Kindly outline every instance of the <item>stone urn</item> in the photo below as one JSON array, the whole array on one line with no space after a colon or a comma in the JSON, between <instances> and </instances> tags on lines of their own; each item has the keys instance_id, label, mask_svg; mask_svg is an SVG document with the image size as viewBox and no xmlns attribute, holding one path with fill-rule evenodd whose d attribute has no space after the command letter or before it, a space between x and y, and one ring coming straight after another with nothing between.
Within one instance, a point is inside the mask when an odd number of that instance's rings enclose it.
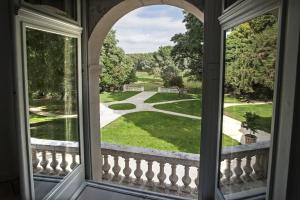
<instances>
[{"instance_id":1,"label":"stone urn","mask_svg":"<svg viewBox=\"0 0 300 200\"><path fill-rule=\"evenodd\" d=\"M244 135L245 137L245 144L252 144L257 142L257 136L256 136L252 134L248 134L250 133Z\"/></svg>"}]
</instances>

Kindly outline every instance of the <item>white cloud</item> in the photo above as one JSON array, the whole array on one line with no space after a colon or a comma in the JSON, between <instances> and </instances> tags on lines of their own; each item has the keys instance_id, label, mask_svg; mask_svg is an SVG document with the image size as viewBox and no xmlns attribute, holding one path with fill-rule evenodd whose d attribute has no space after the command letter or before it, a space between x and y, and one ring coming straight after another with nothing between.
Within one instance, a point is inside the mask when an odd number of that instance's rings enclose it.
<instances>
[{"instance_id":1,"label":"white cloud","mask_svg":"<svg viewBox=\"0 0 300 200\"><path fill-rule=\"evenodd\" d=\"M186 31L185 26L182 22L183 16L177 16L174 18L171 13L168 16L168 12L161 14L149 16L143 16L143 12L145 12L148 7L144 7L133 11L122 18L113 26L113 29L117 31L117 38L119 41L119 46L124 49L126 53L133 53L152 52L157 50L159 46L168 45L174 45L170 40L173 35L177 33L182 33Z\"/></svg>"}]
</instances>

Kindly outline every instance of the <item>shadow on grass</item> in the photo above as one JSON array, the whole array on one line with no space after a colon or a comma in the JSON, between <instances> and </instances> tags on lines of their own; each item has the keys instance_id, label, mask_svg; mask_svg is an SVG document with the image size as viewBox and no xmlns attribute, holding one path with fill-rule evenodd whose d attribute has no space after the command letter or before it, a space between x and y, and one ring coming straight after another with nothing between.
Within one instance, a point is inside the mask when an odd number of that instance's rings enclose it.
<instances>
[{"instance_id":1,"label":"shadow on grass","mask_svg":"<svg viewBox=\"0 0 300 200\"><path fill-rule=\"evenodd\" d=\"M101 133L102 141L110 143L117 144L147 148L162 150L183 152L199 154L200 150L200 142L201 120L193 119L154 112L148 112L140 112L127 114L103 128ZM225 142L222 146L229 146L238 145L239 143L227 136L223 136Z\"/></svg>"},{"instance_id":2,"label":"shadow on grass","mask_svg":"<svg viewBox=\"0 0 300 200\"><path fill-rule=\"evenodd\" d=\"M258 129L264 131L268 133L271 133L271 127L272 121L272 117L263 117L259 116L255 121L256 124Z\"/></svg>"},{"instance_id":3,"label":"shadow on grass","mask_svg":"<svg viewBox=\"0 0 300 200\"><path fill-rule=\"evenodd\" d=\"M133 96L138 94L139 93L141 92L131 91L127 91L125 92L105 92L100 94L100 102L106 103L109 102L120 101L125 100Z\"/></svg>"},{"instance_id":4,"label":"shadow on grass","mask_svg":"<svg viewBox=\"0 0 300 200\"><path fill-rule=\"evenodd\" d=\"M202 107L202 102L199 98L199 100L187 101L183 101L179 102L162 104L154 105L154 108L180 113L197 116L201 117Z\"/></svg>"},{"instance_id":5,"label":"shadow on grass","mask_svg":"<svg viewBox=\"0 0 300 200\"><path fill-rule=\"evenodd\" d=\"M139 112L130 114L124 115L121 120L114 122L103 129L102 134L103 141L120 144L165 150L172 150L193 153L200 153L200 120L196 120L180 117L165 114L156 112Z\"/></svg>"},{"instance_id":6,"label":"shadow on grass","mask_svg":"<svg viewBox=\"0 0 300 200\"><path fill-rule=\"evenodd\" d=\"M31 138L32 137L33 137L41 139L58 140L69 141L78 141L78 132L79 134L78 127L78 119L76 118L62 118L60 119L55 119L50 121L35 123L30 125Z\"/></svg>"}]
</instances>

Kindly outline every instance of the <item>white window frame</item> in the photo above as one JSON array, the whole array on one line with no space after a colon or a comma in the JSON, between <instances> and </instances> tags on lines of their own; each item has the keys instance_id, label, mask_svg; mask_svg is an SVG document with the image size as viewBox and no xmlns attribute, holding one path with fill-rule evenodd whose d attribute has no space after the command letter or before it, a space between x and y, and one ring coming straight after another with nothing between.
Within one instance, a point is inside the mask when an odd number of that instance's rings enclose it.
<instances>
[{"instance_id":1,"label":"white window frame","mask_svg":"<svg viewBox=\"0 0 300 200\"><path fill-rule=\"evenodd\" d=\"M281 36L280 32L281 28L281 20L282 14L280 0L261 0L257 1L249 0L244 1L238 1L228 8L224 10L223 14L219 18L220 23L221 27L221 58L220 85L220 89L219 94L222 100L219 105L223 105L223 98L224 94L223 90L224 82L224 69L225 65L224 61L225 49L225 33L228 29L250 20L254 18L262 15L270 11L278 9L278 22L279 26L278 41L277 50L278 50L276 66L275 84L274 91L273 101L274 106L273 110L272 127L271 133L272 133L270 144L269 163L268 168L267 190L265 194L257 194L257 196L253 196L246 199L268 199L270 190L272 184L270 183L274 176L273 171L276 152L277 135L280 134L277 129L278 125L279 114L279 110L281 87L280 82L281 78L279 77L283 74L280 73L281 67L280 61L281 45ZM216 172L217 176L215 193L218 200L223 200L225 199L218 187L218 180L220 156L221 135L221 130L218 134L218 143L217 168ZM221 107L220 114L221 121L220 126L220 131L222 128L222 124L223 106L219 106Z\"/></svg>"},{"instance_id":2,"label":"white window frame","mask_svg":"<svg viewBox=\"0 0 300 200\"><path fill-rule=\"evenodd\" d=\"M26 9L19 9L15 20L16 30L16 77L17 99L18 137L18 145L20 148L20 157L21 179L20 181L22 197L26 199L35 199L33 173L32 168L31 147L29 127L28 104L27 73L26 39L26 29L29 28L70 37L77 39L77 65L78 77L77 81L78 89L78 108L80 141L79 139L80 164L57 185L52 189L44 199L69 199L80 185L84 182L85 174L83 130L83 117L82 84L82 65L81 40L82 28L76 25L66 22Z\"/></svg>"}]
</instances>

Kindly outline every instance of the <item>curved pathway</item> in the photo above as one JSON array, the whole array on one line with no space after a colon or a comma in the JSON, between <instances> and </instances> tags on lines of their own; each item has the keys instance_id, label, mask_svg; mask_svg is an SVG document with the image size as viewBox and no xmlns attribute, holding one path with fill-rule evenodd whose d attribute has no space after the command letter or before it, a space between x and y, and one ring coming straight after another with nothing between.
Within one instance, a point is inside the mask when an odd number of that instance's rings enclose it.
<instances>
[{"instance_id":1,"label":"curved pathway","mask_svg":"<svg viewBox=\"0 0 300 200\"><path fill-rule=\"evenodd\" d=\"M157 109L153 107L154 105L172 103L184 101L192 101L198 99L187 99L167 101L163 102L151 103L145 103L144 101L153 96L158 92L150 92L146 91L140 93L125 100L106 103L100 103L100 127L102 128L114 121L120 117L126 114L145 111L159 112L167 114L195 119L201 119L201 117L185 114ZM244 134L240 130L241 126L241 122L225 115L223 117L223 133L236 140L244 144ZM114 110L109 108L110 105L116 104L120 104L122 103L130 103L136 105L136 109L126 110ZM265 141L270 140L270 134L262 132L256 134L258 141ZM248 103L225 103L224 108L232 106L244 105ZM257 103L251 103L254 104L266 104L259 102Z\"/></svg>"},{"instance_id":2,"label":"curved pathway","mask_svg":"<svg viewBox=\"0 0 300 200\"><path fill-rule=\"evenodd\" d=\"M120 117L126 114L145 111L159 112L172 115L190 118L195 119L201 119L200 117L174 112L157 109L152 106L158 104L171 103L183 101L185 100L180 100L163 102L150 104L151 103L145 103L144 101L153 96L158 92L141 92L141 93L122 101L118 101L106 103L100 103L100 127L102 128ZM126 110L114 110L109 108L110 105L117 104L121 104L123 103L130 103L136 105L136 109ZM190 100L192 99L187 99Z\"/></svg>"}]
</instances>

